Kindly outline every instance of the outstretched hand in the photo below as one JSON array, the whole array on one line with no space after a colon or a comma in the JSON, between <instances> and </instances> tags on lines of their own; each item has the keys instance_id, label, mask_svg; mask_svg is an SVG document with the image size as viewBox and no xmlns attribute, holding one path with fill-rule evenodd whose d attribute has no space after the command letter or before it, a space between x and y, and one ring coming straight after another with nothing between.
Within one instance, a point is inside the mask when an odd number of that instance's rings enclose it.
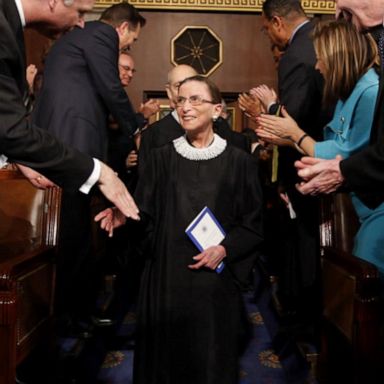
<instances>
[{"instance_id":1,"label":"outstretched hand","mask_svg":"<svg viewBox=\"0 0 384 384\"><path fill-rule=\"evenodd\" d=\"M108 232L109 237L112 237L114 229L120 227L126 223L126 218L123 213L116 208L107 208L96 215L94 219L96 222L100 222L100 227L104 230Z\"/></svg>"},{"instance_id":2,"label":"outstretched hand","mask_svg":"<svg viewBox=\"0 0 384 384\"><path fill-rule=\"evenodd\" d=\"M132 197L129 193L124 183L120 180L112 169L103 163L101 163L101 170L100 177L98 183L99 188L103 195L117 207L122 214L135 220L140 220L139 214L138 216L139 211Z\"/></svg>"}]
</instances>

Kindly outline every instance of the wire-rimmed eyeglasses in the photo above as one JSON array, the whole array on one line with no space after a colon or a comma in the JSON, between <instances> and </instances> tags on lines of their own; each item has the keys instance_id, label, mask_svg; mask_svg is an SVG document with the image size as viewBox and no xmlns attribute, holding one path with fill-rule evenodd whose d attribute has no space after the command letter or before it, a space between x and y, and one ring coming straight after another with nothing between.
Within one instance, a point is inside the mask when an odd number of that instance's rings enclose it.
<instances>
[{"instance_id":1,"label":"wire-rimmed eyeglasses","mask_svg":"<svg viewBox=\"0 0 384 384\"><path fill-rule=\"evenodd\" d=\"M187 99L191 105L194 106L198 106L203 104L204 103L216 104L216 103L210 100L207 100L202 97L203 96L197 95L193 95L187 98L182 96L178 96L175 101L177 106L178 107L182 107L186 103Z\"/></svg>"}]
</instances>

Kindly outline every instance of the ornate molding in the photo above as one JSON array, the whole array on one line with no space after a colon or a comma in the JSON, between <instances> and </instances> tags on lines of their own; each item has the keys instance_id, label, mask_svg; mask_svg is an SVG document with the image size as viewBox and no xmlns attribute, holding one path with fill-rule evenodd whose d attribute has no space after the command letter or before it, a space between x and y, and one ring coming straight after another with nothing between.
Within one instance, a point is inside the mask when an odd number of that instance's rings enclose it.
<instances>
[{"instance_id":1,"label":"ornate molding","mask_svg":"<svg viewBox=\"0 0 384 384\"><path fill-rule=\"evenodd\" d=\"M139 9L144 10L162 10L166 11L170 10L201 11L252 12L261 12L262 4L264 0L129 0L130 3ZM303 6L307 13L312 14L335 14L335 4L334 0L302 0ZM121 0L96 0L95 7L96 9L105 8L121 2Z\"/></svg>"},{"instance_id":2,"label":"ornate molding","mask_svg":"<svg viewBox=\"0 0 384 384\"><path fill-rule=\"evenodd\" d=\"M186 26L173 37L171 41L171 61L175 66L179 64L186 64L192 66L201 75L208 76L214 72L223 62L223 44L221 40L212 29L206 26Z\"/></svg>"}]
</instances>

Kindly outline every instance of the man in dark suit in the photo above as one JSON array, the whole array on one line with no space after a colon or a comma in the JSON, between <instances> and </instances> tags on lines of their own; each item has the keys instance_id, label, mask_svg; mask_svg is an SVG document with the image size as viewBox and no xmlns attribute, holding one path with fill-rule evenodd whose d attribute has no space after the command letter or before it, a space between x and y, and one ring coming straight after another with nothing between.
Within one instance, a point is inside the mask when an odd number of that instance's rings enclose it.
<instances>
[{"instance_id":1,"label":"man in dark suit","mask_svg":"<svg viewBox=\"0 0 384 384\"><path fill-rule=\"evenodd\" d=\"M299 194L295 188L297 177L293 164L298 157L296 151L289 147L279 147L279 185L287 193L296 215L289 215L287 210L283 221L275 225L281 229L277 232L285 235L282 241L283 246L280 251L279 294L283 307L288 315L289 324L288 331L298 340L312 341L316 339L316 328L321 312L320 289L320 262L318 232L318 210L317 201ZM281 103L311 137L321 137L323 126L327 117L321 112L322 94L322 79L320 74L315 68L316 56L310 35L314 25L306 16L299 0L266 0L263 4L263 29L273 43L284 51L278 66L278 90L280 104L265 105L271 115L278 112Z\"/></svg>"},{"instance_id":2,"label":"man in dark suit","mask_svg":"<svg viewBox=\"0 0 384 384\"><path fill-rule=\"evenodd\" d=\"M89 155L106 160L109 113L113 116L121 129L132 134L140 123L139 118L144 119L143 115L137 115L134 111L119 78L118 65L119 49L127 49L138 37L145 20L131 4L120 3L106 9L102 14L99 21L86 22L83 29L76 27L58 40L51 49L45 61L43 86L36 101L32 116L34 122L43 127L62 141ZM62 334L79 334L85 326L91 322L91 317L96 311L96 301L102 277L101 265L102 249L94 249L93 233L92 226L94 213L92 209L92 195L85 196L77 192L64 191L62 197L62 209L57 259L56 299L55 308L58 319L58 331Z\"/></svg>"},{"instance_id":3,"label":"man in dark suit","mask_svg":"<svg viewBox=\"0 0 384 384\"><path fill-rule=\"evenodd\" d=\"M380 80L379 95L377 99L375 114L371 131L370 145L364 149L344 160L340 156L331 160L318 159L307 157L297 163L299 176L307 181L298 187L303 194L331 193L343 184L347 189L351 190L368 206L373 209L384 201L384 77L381 73ZM363 33L370 32L378 44L383 72L384 54L384 31L383 24L384 4L382 0L359 1L355 0L336 0L337 15L353 22Z\"/></svg>"},{"instance_id":4,"label":"man in dark suit","mask_svg":"<svg viewBox=\"0 0 384 384\"><path fill-rule=\"evenodd\" d=\"M183 135L184 131L180 125L177 113L175 109L175 100L178 94L178 87L181 81L189 77L197 75L195 69L189 65L181 64L171 69L168 73L168 77L166 85L166 90L172 112L167 115L158 121L149 126L142 134L141 142L138 161L139 171L139 176L141 175L151 150L154 148L160 147ZM247 138L237 132L231 130L227 122L220 117L214 124L214 129L216 133L233 145L250 152L250 143Z\"/></svg>"},{"instance_id":5,"label":"man in dark suit","mask_svg":"<svg viewBox=\"0 0 384 384\"><path fill-rule=\"evenodd\" d=\"M25 54L23 32L23 26L29 26L51 37L57 36L77 24L81 26L84 22L83 18L84 14L92 9L94 0L61 0L54 3L47 0L0 0L0 154L0 166L4 165L7 160L27 166L22 168L23 172L35 186L43 188L53 185L42 174L64 188L72 190L81 190L86 193L97 182L102 193L115 204L121 206L128 216L137 217L137 209L131 197L124 186L109 167L95 159L65 146L48 133L29 123L23 97L27 94L27 87L25 77ZM37 169L41 174L29 168Z\"/></svg>"}]
</instances>

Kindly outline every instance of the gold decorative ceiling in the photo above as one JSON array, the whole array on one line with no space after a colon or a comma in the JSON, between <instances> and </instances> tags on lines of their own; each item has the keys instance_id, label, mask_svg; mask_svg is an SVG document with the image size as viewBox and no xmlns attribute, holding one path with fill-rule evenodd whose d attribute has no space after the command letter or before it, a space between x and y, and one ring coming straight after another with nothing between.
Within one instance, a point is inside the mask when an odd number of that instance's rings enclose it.
<instances>
[{"instance_id":1,"label":"gold decorative ceiling","mask_svg":"<svg viewBox=\"0 0 384 384\"><path fill-rule=\"evenodd\" d=\"M141 10L183 10L190 11L194 10L199 11L242 12L261 12L263 0L131 0L128 2ZM308 14L335 14L335 4L334 0L302 0L303 7ZM96 0L95 9L105 8L121 2L121 0Z\"/></svg>"}]
</instances>

